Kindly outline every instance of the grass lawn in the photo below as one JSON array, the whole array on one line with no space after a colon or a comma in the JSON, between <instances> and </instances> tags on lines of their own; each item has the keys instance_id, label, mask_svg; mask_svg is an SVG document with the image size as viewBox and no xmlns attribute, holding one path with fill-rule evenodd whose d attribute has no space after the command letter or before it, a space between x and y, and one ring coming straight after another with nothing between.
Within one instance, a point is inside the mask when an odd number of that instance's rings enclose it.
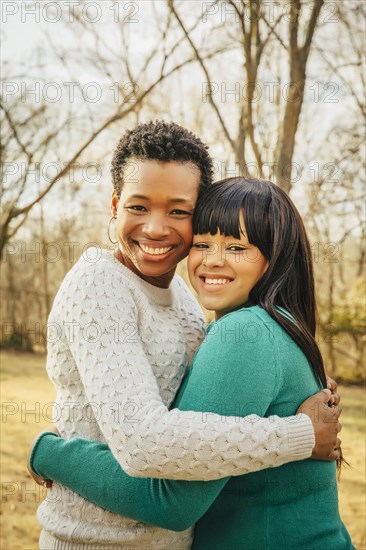
<instances>
[{"instance_id":1,"label":"grass lawn","mask_svg":"<svg viewBox=\"0 0 366 550\"><path fill-rule=\"evenodd\" d=\"M55 392L45 373L45 357L36 355L10 352L1 352L1 389L2 411L1 434L1 482L2 486L1 537L0 549L5 550L38 550L39 527L35 518L36 508L45 495L46 490L36 485L31 479L26 470L27 451L33 438L40 430L49 427L53 400ZM340 485L340 506L342 518L350 533L357 550L366 549L365 514L365 401L363 388L354 387L341 387L343 413L342 418L343 429L341 433L343 452L351 467L343 470Z\"/></svg>"}]
</instances>

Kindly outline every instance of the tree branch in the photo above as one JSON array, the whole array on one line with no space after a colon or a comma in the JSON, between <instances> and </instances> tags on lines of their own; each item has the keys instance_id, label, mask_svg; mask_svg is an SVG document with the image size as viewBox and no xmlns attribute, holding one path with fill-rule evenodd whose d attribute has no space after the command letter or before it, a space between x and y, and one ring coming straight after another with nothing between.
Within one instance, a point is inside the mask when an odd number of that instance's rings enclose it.
<instances>
[{"instance_id":1,"label":"tree branch","mask_svg":"<svg viewBox=\"0 0 366 550\"><path fill-rule=\"evenodd\" d=\"M195 57L202 69L205 75L207 82L211 84L211 79L207 69L199 52L180 17L175 9L173 0L168 0L168 4L172 12L184 34L193 51L194 51ZM209 100L216 114L226 138L228 141L233 151L235 151L235 143L230 134L227 127L215 102L211 94L209 94Z\"/></svg>"}]
</instances>

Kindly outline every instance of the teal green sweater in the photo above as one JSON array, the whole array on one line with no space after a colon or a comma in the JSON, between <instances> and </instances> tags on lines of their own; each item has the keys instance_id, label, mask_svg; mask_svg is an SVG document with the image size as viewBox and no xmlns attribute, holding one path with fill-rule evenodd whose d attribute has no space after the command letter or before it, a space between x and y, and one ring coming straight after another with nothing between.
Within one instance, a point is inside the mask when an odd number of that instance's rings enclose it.
<instances>
[{"instance_id":1,"label":"teal green sweater","mask_svg":"<svg viewBox=\"0 0 366 550\"><path fill-rule=\"evenodd\" d=\"M59 482L96 504L113 512L150 524L177 531L184 530L196 522L193 550L284 550L289 549L316 550L327 548L334 550L346 550L354 548L339 515L335 463L308 460L296 462L246 475L209 482L197 482L133 478L124 473L106 445L81 439L66 441L50 433L41 437L33 450L31 465L39 475ZM211 325L206 338L195 355L190 371L179 392L175 406L182 410L202 411L241 417L254 413L260 416L287 416L295 414L299 405L319 389L307 359L291 338L264 310L256 306L230 313Z\"/></svg>"}]
</instances>

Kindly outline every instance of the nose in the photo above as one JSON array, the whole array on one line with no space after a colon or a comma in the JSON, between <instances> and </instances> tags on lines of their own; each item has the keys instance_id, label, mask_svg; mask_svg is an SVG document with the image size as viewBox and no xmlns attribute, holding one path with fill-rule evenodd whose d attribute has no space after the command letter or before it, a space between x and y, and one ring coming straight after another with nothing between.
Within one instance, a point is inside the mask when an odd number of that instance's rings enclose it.
<instances>
[{"instance_id":1,"label":"nose","mask_svg":"<svg viewBox=\"0 0 366 550\"><path fill-rule=\"evenodd\" d=\"M210 268L215 267L220 267L224 266L225 262L225 253L222 249L218 244L214 244L213 246L208 249L202 251L203 253L202 260L202 264L206 267Z\"/></svg>"},{"instance_id":2,"label":"nose","mask_svg":"<svg viewBox=\"0 0 366 550\"><path fill-rule=\"evenodd\" d=\"M166 225L166 221L165 216L158 213L151 213L146 220L142 229L143 233L149 238L153 240L158 240L168 236L170 233L169 227Z\"/></svg>"}]
</instances>

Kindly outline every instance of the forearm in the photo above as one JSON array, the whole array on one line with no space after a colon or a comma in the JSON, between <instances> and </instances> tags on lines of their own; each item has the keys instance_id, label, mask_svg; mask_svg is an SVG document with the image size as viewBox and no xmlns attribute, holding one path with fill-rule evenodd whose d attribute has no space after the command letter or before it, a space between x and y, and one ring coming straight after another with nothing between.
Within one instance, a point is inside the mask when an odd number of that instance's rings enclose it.
<instances>
[{"instance_id":1,"label":"forearm","mask_svg":"<svg viewBox=\"0 0 366 550\"><path fill-rule=\"evenodd\" d=\"M120 467L106 444L76 438L68 441L51 434L42 434L34 447L30 461L31 468L42 477L56 481L64 485L95 504L112 512L164 528L179 531L186 529L195 523L207 510L229 479L225 479L207 483L203 482L174 481L155 479L140 479L129 477Z\"/></svg>"},{"instance_id":2,"label":"forearm","mask_svg":"<svg viewBox=\"0 0 366 550\"><path fill-rule=\"evenodd\" d=\"M147 419L126 442L126 446L122 448L111 439L110 445L113 453L120 464L130 476L194 480L212 480L234 475L240 475L271 467L279 466L285 463L310 457L314 444L314 432L310 418L305 415L282 418L277 417L263 418L253 415L244 418L232 417L223 417L217 414L197 414L175 410L168 415L163 415L151 425Z\"/></svg>"}]
</instances>

